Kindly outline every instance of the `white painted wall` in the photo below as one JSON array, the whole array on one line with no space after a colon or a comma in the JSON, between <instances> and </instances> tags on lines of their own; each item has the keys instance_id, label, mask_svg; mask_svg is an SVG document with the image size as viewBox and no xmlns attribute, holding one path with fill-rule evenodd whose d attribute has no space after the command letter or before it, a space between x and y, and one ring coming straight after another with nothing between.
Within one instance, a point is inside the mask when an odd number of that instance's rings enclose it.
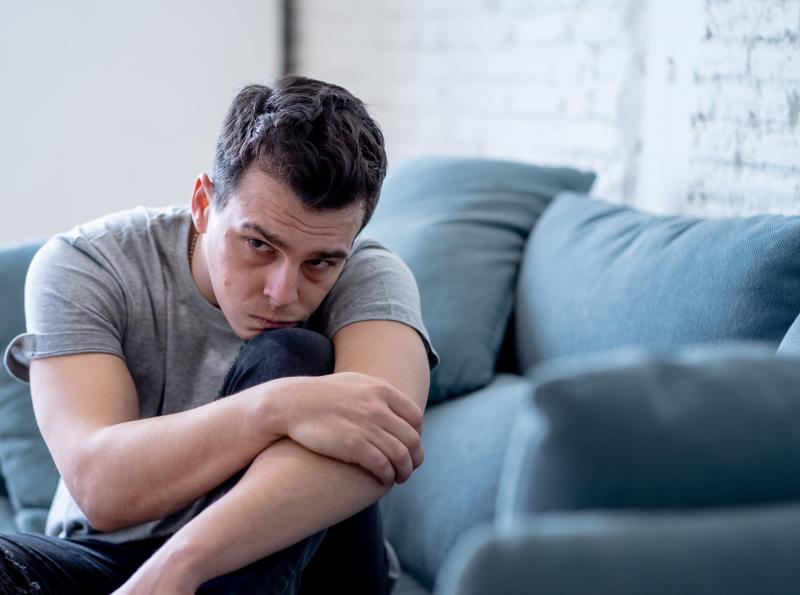
<instances>
[{"instance_id":1,"label":"white painted wall","mask_svg":"<svg viewBox=\"0 0 800 595\"><path fill-rule=\"evenodd\" d=\"M447 153L509 158L541 163L564 163L594 169L600 175L594 193L651 210L716 215L766 212L800 213L800 0L406 0L339 0L332 2L297 0L296 72L344 84L367 102L384 129L392 163L421 153Z\"/></svg>"},{"instance_id":2,"label":"white painted wall","mask_svg":"<svg viewBox=\"0 0 800 595\"><path fill-rule=\"evenodd\" d=\"M196 174L209 168L217 129L234 94L241 86L280 74L282 55L280 3L276 0L186 0L121 2L40 0L35 2L2 2L0 10L0 242L51 234L106 213L139 205L164 205L188 202Z\"/></svg>"}]
</instances>

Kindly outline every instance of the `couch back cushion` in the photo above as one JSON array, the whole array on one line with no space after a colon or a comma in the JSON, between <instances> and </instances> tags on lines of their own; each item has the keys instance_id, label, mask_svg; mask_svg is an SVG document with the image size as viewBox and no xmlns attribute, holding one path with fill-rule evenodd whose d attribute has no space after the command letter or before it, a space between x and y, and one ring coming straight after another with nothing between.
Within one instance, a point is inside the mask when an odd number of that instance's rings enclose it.
<instances>
[{"instance_id":1,"label":"couch back cushion","mask_svg":"<svg viewBox=\"0 0 800 595\"><path fill-rule=\"evenodd\" d=\"M679 216L661 216L567 192L557 197L538 221L526 248L517 290L516 340L520 369L546 358L632 346L666 347L737 340L780 342L800 310L800 217L765 215L743 218L707 219Z\"/></svg>"},{"instance_id":2,"label":"couch back cushion","mask_svg":"<svg viewBox=\"0 0 800 595\"><path fill-rule=\"evenodd\" d=\"M420 292L423 318L441 360L431 377L430 403L461 395L486 385L492 378L499 350L514 301L514 285L526 239L533 225L552 198L563 190L588 191L595 178L594 174L568 168L542 167L521 163L469 158L423 157L409 162L390 171L384 184L379 205L372 221L363 233L378 240L398 254L414 273Z\"/></svg>"},{"instance_id":3,"label":"couch back cushion","mask_svg":"<svg viewBox=\"0 0 800 595\"><path fill-rule=\"evenodd\" d=\"M0 366L0 468L5 481L14 513L17 529L25 531L43 531L46 515L58 481L58 474L36 424L28 385L20 383L9 376L4 366ZM0 304L4 305L0 319L0 351L4 349L16 335L25 331L24 304L24 281L29 263L42 242L34 241L0 247Z\"/></svg>"}]
</instances>

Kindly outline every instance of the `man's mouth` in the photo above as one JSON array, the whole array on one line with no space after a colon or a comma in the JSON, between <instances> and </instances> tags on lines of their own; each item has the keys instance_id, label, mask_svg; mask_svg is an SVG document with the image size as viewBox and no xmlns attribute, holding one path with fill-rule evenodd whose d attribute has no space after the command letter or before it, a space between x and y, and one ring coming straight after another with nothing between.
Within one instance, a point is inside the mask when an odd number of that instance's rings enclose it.
<instances>
[{"instance_id":1,"label":"man's mouth","mask_svg":"<svg viewBox=\"0 0 800 595\"><path fill-rule=\"evenodd\" d=\"M252 316L256 321L259 328L264 329L285 328L295 326L297 325L297 321L277 320L270 319L258 316Z\"/></svg>"}]
</instances>

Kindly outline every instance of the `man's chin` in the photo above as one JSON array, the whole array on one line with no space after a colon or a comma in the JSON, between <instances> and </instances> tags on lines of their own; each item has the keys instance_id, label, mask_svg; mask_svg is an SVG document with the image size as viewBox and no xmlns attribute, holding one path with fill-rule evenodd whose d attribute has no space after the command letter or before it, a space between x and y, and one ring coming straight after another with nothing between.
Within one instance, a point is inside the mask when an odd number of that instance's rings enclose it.
<instances>
[{"instance_id":1,"label":"man's chin","mask_svg":"<svg viewBox=\"0 0 800 595\"><path fill-rule=\"evenodd\" d=\"M248 341L252 339L262 333L263 331L258 330L246 329L238 330L234 329L235 334L243 341Z\"/></svg>"}]
</instances>

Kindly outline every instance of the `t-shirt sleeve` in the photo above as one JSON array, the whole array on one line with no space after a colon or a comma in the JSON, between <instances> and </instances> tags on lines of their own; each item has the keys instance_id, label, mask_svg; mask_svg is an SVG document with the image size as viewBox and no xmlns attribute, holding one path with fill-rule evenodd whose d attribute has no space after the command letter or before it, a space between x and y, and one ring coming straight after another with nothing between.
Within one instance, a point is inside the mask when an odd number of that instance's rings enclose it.
<instances>
[{"instance_id":1,"label":"t-shirt sleeve","mask_svg":"<svg viewBox=\"0 0 800 595\"><path fill-rule=\"evenodd\" d=\"M28 381L30 360L69 354L96 352L112 354L123 358L122 341L125 325L125 290L111 263L85 238L60 235L51 239L36 254L29 268L25 285L25 311L27 332L16 337L7 348L5 356L6 366L11 374L20 380Z\"/></svg>"},{"instance_id":2,"label":"t-shirt sleeve","mask_svg":"<svg viewBox=\"0 0 800 595\"><path fill-rule=\"evenodd\" d=\"M340 329L351 323L369 320L389 320L403 323L415 329L423 339L431 369L438 363L438 357L432 345L422 318L419 293L412 272L398 256L374 240L359 239L340 276L312 319L312 324L331 339Z\"/></svg>"}]
</instances>

